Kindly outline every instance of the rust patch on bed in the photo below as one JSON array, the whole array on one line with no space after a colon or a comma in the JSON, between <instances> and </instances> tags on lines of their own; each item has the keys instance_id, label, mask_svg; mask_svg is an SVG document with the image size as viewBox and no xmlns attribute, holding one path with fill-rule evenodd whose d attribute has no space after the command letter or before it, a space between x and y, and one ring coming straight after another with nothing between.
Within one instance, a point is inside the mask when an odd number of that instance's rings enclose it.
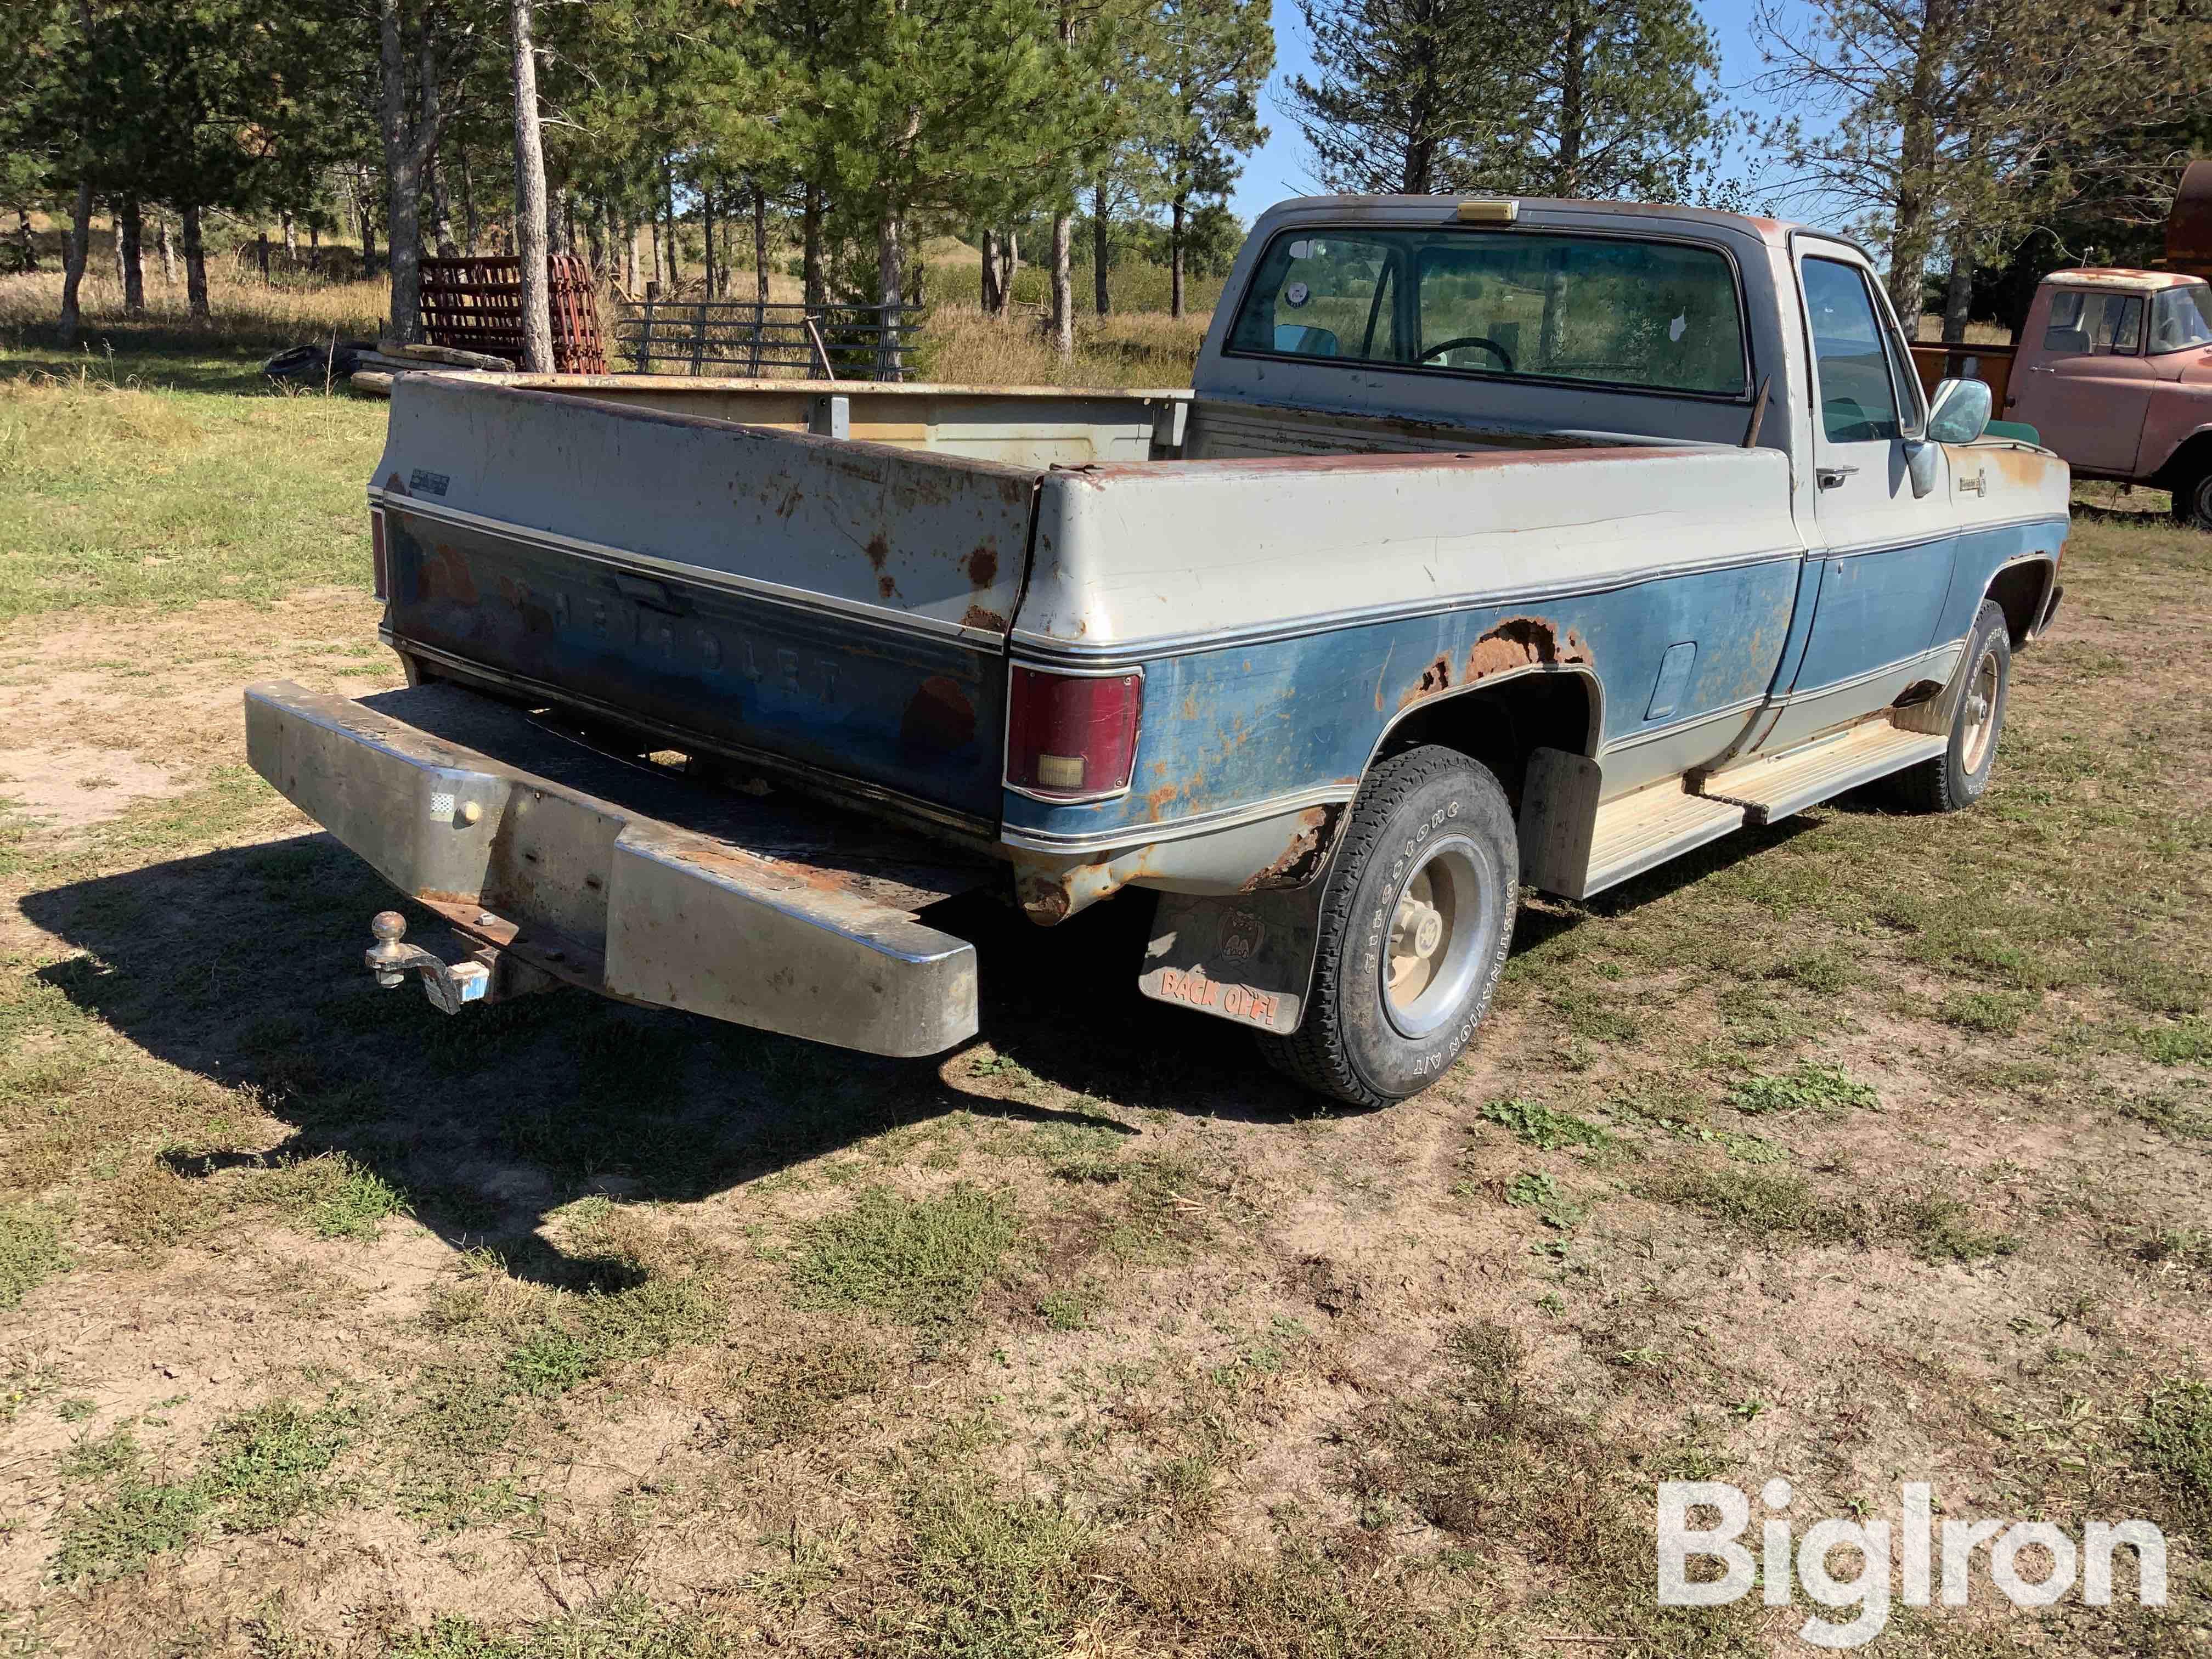
<instances>
[{"instance_id":1,"label":"rust patch on bed","mask_svg":"<svg viewBox=\"0 0 2212 1659\"><path fill-rule=\"evenodd\" d=\"M471 605L477 603L480 595L465 556L452 545L439 542L417 567L416 585L419 597L444 599Z\"/></svg>"},{"instance_id":2,"label":"rust patch on bed","mask_svg":"<svg viewBox=\"0 0 2212 1659\"><path fill-rule=\"evenodd\" d=\"M879 532L870 539L866 547L866 554L872 567L879 571L884 569L887 562L889 552L888 542L884 535Z\"/></svg>"},{"instance_id":3,"label":"rust patch on bed","mask_svg":"<svg viewBox=\"0 0 2212 1659\"><path fill-rule=\"evenodd\" d=\"M1006 630L1008 624L1001 615L984 606L970 604L963 617L963 625L969 628L1002 633Z\"/></svg>"},{"instance_id":4,"label":"rust patch on bed","mask_svg":"<svg viewBox=\"0 0 2212 1659\"><path fill-rule=\"evenodd\" d=\"M966 573L972 586L977 588L989 587L996 578L998 565L995 551L986 544L976 547L968 556L965 562Z\"/></svg>"}]
</instances>

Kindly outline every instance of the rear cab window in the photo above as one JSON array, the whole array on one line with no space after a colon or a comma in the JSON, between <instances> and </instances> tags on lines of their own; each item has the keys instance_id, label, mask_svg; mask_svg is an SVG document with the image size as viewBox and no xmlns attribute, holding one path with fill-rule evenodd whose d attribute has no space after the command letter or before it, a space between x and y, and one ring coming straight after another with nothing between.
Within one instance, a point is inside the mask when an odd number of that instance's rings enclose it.
<instances>
[{"instance_id":1,"label":"rear cab window","mask_svg":"<svg viewBox=\"0 0 2212 1659\"><path fill-rule=\"evenodd\" d=\"M1658 392L1742 398L1749 393L1743 305L1732 263L1716 249L1681 242L1523 230L1360 228L1285 230L1269 242L1241 303L1225 349L1231 354L1284 356L1440 374L1577 382Z\"/></svg>"}]
</instances>

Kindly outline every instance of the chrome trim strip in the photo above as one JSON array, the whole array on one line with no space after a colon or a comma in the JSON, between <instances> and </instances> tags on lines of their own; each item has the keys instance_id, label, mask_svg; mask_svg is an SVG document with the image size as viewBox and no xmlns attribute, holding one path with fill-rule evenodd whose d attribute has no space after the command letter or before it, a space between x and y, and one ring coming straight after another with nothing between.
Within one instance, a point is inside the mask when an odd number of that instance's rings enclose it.
<instances>
[{"instance_id":1,"label":"chrome trim strip","mask_svg":"<svg viewBox=\"0 0 2212 1659\"><path fill-rule=\"evenodd\" d=\"M1063 662L1139 663L1214 650L1282 641L1346 628L1436 616L1501 604L1540 604L1637 586L1650 582L1803 560L1807 550L1792 546L1706 561L1641 568L1632 572L1613 572L1577 583L1543 588L1522 586L1396 602L1203 634L1152 635L1083 646L1017 629L1009 637L1009 647L1056 668Z\"/></svg>"},{"instance_id":2,"label":"chrome trim strip","mask_svg":"<svg viewBox=\"0 0 2212 1659\"><path fill-rule=\"evenodd\" d=\"M1128 850L1160 842L1188 838L1302 811L1311 806L1349 801L1356 793L1355 787L1333 783L1158 824L1124 823L1099 830L1065 835L1008 825L1002 827L999 841L1008 847L1047 853L1085 853L1106 850Z\"/></svg>"},{"instance_id":3,"label":"chrome trim strip","mask_svg":"<svg viewBox=\"0 0 2212 1659\"><path fill-rule=\"evenodd\" d=\"M1766 705L1771 700L1764 695L1757 695L1705 711L1686 719L1639 730L1607 744L1601 744L1592 757L1601 761L1605 757L1677 736L1706 724L1729 721L1740 722L1747 713Z\"/></svg>"},{"instance_id":4,"label":"chrome trim strip","mask_svg":"<svg viewBox=\"0 0 2212 1659\"><path fill-rule=\"evenodd\" d=\"M698 586L716 588L796 610L835 613L890 632L953 641L1001 654L1006 651L1006 637L994 632L767 581L710 568L610 546L442 506L428 506L416 499L373 488L368 492L372 507L495 535L507 540L616 568L667 575Z\"/></svg>"},{"instance_id":5,"label":"chrome trim strip","mask_svg":"<svg viewBox=\"0 0 2212 1659\"><path fill-rule=\"evenodd\" d=\"M2069 526L2071 520L2061 516L2040 514L2008 520L1958 525L1941 533L1922 536L1899 542L1875 542L1828 548L1811 555L1817 559L1843 559L1883 552L1903 551L1988 532L2039 525ZM2036 551L2019 555L2007 564L2020 562L2028 559L2051 557L2050 554Z\"/></svg>"},{"instance_id":6,"label":"chrome trim strip","mask_svg":"<svg viewBox=\"0 0 2212 1659\"><path fill-rule=\"evenodd\" d=\"M1961 640L1954 639L1844 678L1811 687L1795 688L1790 692L1771 701L1776 708L1786 708L1793 703L1821 697L1878 679L1891 674L1918 665L1958 648Z\"/></svg>"}]
</instances>

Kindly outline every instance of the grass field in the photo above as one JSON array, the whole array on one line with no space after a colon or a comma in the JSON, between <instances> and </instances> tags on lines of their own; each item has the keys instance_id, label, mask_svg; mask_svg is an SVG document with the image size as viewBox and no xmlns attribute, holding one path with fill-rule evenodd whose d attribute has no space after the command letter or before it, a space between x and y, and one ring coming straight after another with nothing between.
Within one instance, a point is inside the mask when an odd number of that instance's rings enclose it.
<instances>
[{"instance_id":1,"label":"grass field","mask_svg":"<svg viewBox=\"0 0 2212 1659\"><path fill-rule=\"evenodd\" d=\"M2021 659L1995 785L1976 811L1931 821L1855 798L1723 843L1589 904L1530 903L1493 1022L1437 1090L1388 1112L1332 1112L1263 1073L1238 1031L1138 999L1121 905L1047 933L982 913L983 1037L937 1062L886 1062L563 993L447 1019L359 966L382 884L245 769L237 688L269 675L360 693L398 682L375 638L359 494L380 446L383 404L262 391L236 349L80 364L19 348L0 364L0 1653L601 1659L769 1651L987 1656L1793 1654L1808 1607L1662 1610L1652 1598L1652 1483L1789 1477L1797 1517L1894 1513L1899 1481L1930 1480L1945 1517L2152 1518L2170 1537L2171 1607L2137 1611L2124 1554L2114 1607L2012 1610L1978 1570L1967 1607L1895 1610L1879 1655L2205 1655L2212 1638L2212 542L2118 503L2080 513L2055 637Z\"/></svg>"}]
</instances>

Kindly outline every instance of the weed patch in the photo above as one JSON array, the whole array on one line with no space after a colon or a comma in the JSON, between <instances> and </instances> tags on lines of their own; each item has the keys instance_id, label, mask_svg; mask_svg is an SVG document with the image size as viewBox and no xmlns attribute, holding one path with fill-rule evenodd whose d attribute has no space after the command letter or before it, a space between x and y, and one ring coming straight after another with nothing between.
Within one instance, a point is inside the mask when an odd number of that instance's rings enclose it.
<instances>
[{"instance_id":1,"label":"weed patch","mask_svg":"<svg viewBox=\"0 0 2212 1659\"><path fill-rule=\"evenodd\" d=\"M2136 1452L2138 1463L2160 1482L2180 1515L2194 1526L2212 1522L2212 1387L2201 1383L2176 1383L2153 1395L2136 1431Z\"/></svg>"},{"instance_id":2,"label":"weed patch","mask_svg":"<svg viewBox=\"0 0 2212 1659\"><path fill-rule=\"evenodd\" d=\"M1740 1112L1753 1115L1809 1110L1821 1112L1879 1109L1880 1097L1872 1086L1855 1079L1838 1068L1810 1061L1802 1063L1785 1073L1757 1075L1738 1085L1729 1095L1728 1103Z\"/></svg>"},{"instance_id":3,"label":"weed patch","mask_svg":"<svg viewBox=\"0 0 2212 1659\"><path fill-rule=\"evenodd\" d=\"M963 1317L1016 1237L1017 1219L1004 1197L963 1184L938 1198L911 1200L877 1186L860 1192L844 1214L823 1219L805 1229L790 1267L793 1291L801 1306L853 1308L882 1313L910 1324L943 1327Z\"/></svg>"},{"instance_id":4,"label":"weed patch","mask_svg":"<svg viewBox=\"0 0 2212 1659\"><path fill-rule=\"evenodd\" d=\"M1503 1126L1525 1144L1546 1152L1575 1146L1600 1149L1611 1146L1613 1138L1604 1129L1572 1114L1559 1111L1538 1102L1516 1098L1491 1102L1483 1108L1481 1115L1489 1121Z\"/></svg>"},{"instance_id":5,"label":"weed patch","mask_svg":"<svg viewBox=\"0 0 2212 1659\"><path fill-rule=\"evenodd\" d=\"M70 1267L70 1257L62 1245L55 1219L47 1211L27 1205L0 1205L0 1310L18 1307L26 1294L50 1276Z\"/></svg>"}]
</instances>

